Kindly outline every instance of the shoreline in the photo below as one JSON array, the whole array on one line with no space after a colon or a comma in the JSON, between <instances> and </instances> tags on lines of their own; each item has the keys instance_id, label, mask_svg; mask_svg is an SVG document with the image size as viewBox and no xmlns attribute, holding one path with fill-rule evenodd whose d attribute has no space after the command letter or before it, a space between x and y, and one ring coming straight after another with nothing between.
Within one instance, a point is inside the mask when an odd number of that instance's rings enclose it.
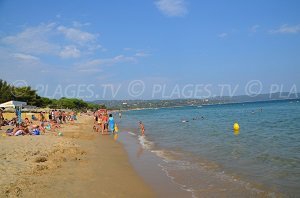
<instances>
[{"instance_id":1,"label":"shoreline","mask_svg":"<svg viewBox=\"0 0 300 198\"><path fill-rule=\"evenodd\" d=\"M249 197L283 197L283 194L274 191L253 181L244 180L228 172L221 171L218 165L212 162L206 160L200 159L196 161L192 160L186 156L183 159L183 154L178 151L174 152L169 150L153 147L154 142L146 140L142 143L139 136L131 130L125 130L127 131L122 133L119 138L122 142L129 156L131 162L135 169L154 190L158 193L158 197L215 197L213 196L222 197L240 196ZM193 184L197 184L199 186L193 186ZM189 172L184 173L185 169ZM182 154L179 158L178 154Z\"/></svg>"},{"instance_id":2,"label":"shoreline","mask_svg":"<svg viewBox=\"0 0 300 198\"><path fill-rule=\"evenodd\" d=\"M143 178L139 176L130 163L126 151L121 143L113 140L112 136L103 136L92 131L92 116L81 115L77 123L64 125L61 130L63 137L57 136L48 131L46 135L36 136L6 137L0 136L0 169L2 173L0 181L0 193L8 197L15 197L19 196L26 197L38 196L49 197L59 196L60 197L100 197L155 197L155 192L144 182ZM4 131L5 130L1 130L1 135Z\"/></svg>"},{"instance_id":3,"label":"shoreline","mask_svg":"<svg viewBox=\"0 0 300 198\"><path fill-rule=\"evenodd\" d=\"M148 164L161 166L159 171L163 170L163 175L173 182L176 188L189 192L190 197L203 197L218 196L222 197L239 196L252 197L250 196L261 197L285 197L278 189L264 185L253 179L244 177L228 170L224 170L220 164L203 157L197 157L191 153L180 150L171 150L164 147L160 146L151 138L151 133L154 129L148 128L149 136L142 140L140 138L138 129L131 124L133 120L128 114L127 122L122 122L123 129L121 133L126 133L125 138L131 137L132 141L123 141L130 158L138 172L142 175L144 172L140 165L144 163L143 160L148 161ZM147 175L143 175L146 179L144 180L151 180L151 176ZM139 147L145 147L140 151ZM158 135L157 133L153 133L152 135ZM143 155L147 155L144 158ZM162 193L166 193L163 190ZM136 145L134 149L134 144Z\"/></svg>"},{"instance_id":4,"label":"shoreline","mask_svg":"<svg viewBox=\"0 0 300 198\"><path fill-rule=\"evenodd\" d=\"M174 197L174 198L178 197L182 198L189 197L195 197L192 191L179 183L173 180L172 176L168 175L168 172L163 168L161 164L164 164L163 159L158 156L150 150L144 147L146 145L141 145L139 141L142 136L139 136L139 139L137 138L138 136L131 132L127 130L119 133L118 141L120 141L128 154L129 159L132 165L135 170L143 179L147 184L151 186L156 193L156 197L162 197L160 198L169 197Z\"/></svg>"}]
</instances>

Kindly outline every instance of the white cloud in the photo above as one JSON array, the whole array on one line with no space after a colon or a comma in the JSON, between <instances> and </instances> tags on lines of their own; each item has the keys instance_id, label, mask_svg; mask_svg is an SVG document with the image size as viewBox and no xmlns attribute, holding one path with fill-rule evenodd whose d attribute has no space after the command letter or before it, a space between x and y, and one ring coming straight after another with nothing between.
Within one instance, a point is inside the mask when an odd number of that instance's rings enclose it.
<instances>
[{"instance_id":1,"label":"white cloud","mask_svg":"<svg viewBox=\"0 0 300 198\"><path fill-rule=\"evenodd\" d=\"M59 80L64 80L69 74L86 75L89 80L91 75L96 75L100 72L105 72L107 67L115 65L127 65L137 63L138 59L147 55L143 50L129 50L118 56L109 56L106 58L101 58L97 52L105 51L106 49L99 43L97 34L85 31L78 26L87 24L80 24L79 22L72 24L75 26L67 26L63 24L51 23L44 23L34 26L23 26L21 30L15 33L8 32L7 36L0 35L0 54L1 70L0 75L5 76L9 79L17 79L24 75L30 77L36 75L36 71L40 71L42 74L37 78L31 78L37 81L46 79L53 74L57 74L57 69L60 69ZM61 58L71 58L66 61L61 62ZM15 71L19 74L16 76ZM59 64L64 64L63 66Z\"/></svg>"},{"instance_id":2,"label":"white cloud","mask_svg":"<svg viewBox=\"0 0 300 198\"><path fill-rule=\"evenodd\" d=\"M102 70L101 65L104 64L104 60L100 59L96 59L88 61L87 61L83 63L77 64L76 69L78 72L82 72L86 73L93 72L91 73L101 72Z\"/></svg>"},{"instance_id":3,"label":"white cloud","mask_svg":"<svg viewBox=\"0 0 300 198\"><path fill-rule=\"evenodd\" d=\"M218 35L219 38L224 38L228 36L228 34L224 32L219 34Z\"/></svg>"},{"instance_id":4,"label":"white cloud","mask_svg":"<svg viewBox=\"0 0 300 198\"><path fill-rule=\"evenodd\" d=\"M250 29L251 32L256 33L257 31L260 27L259 25L253 25Z\"/></svg>"},{"instance_id":5,"label":"white cloud","mask_svg":"<svg viewBox=\"0 0 300 198\"><path fill-rule=\"evenodd\" d=\"M93 54L96 50L100 50L105 51L105 48L100 45L97 41L97 36L98 35L83 31L78 28L71 28L64 26L59 26L55 23L43 23L39 25L31 27L25 27L24 30L16 34L12 34L5 37L0 38L0 44L4 44L4 46L8 51L16 53L30 54L37 55L48 55L61 57L66 58L72 58L80 57L84 54L85 55L89 55ZM79 22L75 22L78 26ZM85 53L80 53L83 51Z\"/></svg>"},{"instance_id":6,"label":"white cloud","mask_svg":"<svg viewBox=\"0 0 300 198\"><path fill-rule=\"evenodd\" d=\"M86 62L79 65L79 68L88 68L102 65L103 63L104 65L104 60L102 59L93 59L95 60L91 60Z\"/></svg>"},{"instance_id":7,"label":"white cloud","mask_svg":"<svg viewBox=\"0 0 300 198\"><path fill-rule=\"evenodd\" d=\"M110 59L105 60L107 65L113 65L123 63L130 63L134 64L138 62L138 61L135 57L129 56L119 55L117 56L116 56Z\"/></svg>"},{"instance_id":8,"label":"white cloud","mask_svg":"<svg viewBox=\"0 0 300 198\"><path fill-rule=\"evenodd\" d=\"M160 11L164 14L171 17L180 16L184 16L188 12L185 0L157 0L155 3L155 4Z\"/></svg>"},{"instance_id":9,"label":"white cloud","mask_svg":"<svg viewBox=\"0 0 300 198\"><path fill-rule=\"evenodd\" d=\"M55 23L52 23L48 24L43 24L39 25L39 26L26 28L25 30L15 35L8 36L1 39L1 41L5 44L10 46L14 48L18 51L25 53L40 54L46 54L44 53L51 54L56 53L56 51L60 49L59 45L50 42L49 39L50 35L53 34L53 30L55 26Z\"/></svg>"},{"instance_id":10,"label":"white cloud","mask_svg":"<svg viewBox=\"0 0 300 198\"><path fill-rule=\"evenodd\" d=\"M94 51L99 49L103 52L107 51L108 50L101 45L99 44L89 44L86 46L89 51Z\"/></svg>"},{"instance_id":11,"label":"white cloud","mask_svg":"<svg viewBox=\"0 0 300 198\"><path fill-rule=\"evenodd\" d=\"M79 71L77 72L91 73L96 73L104 71L100 68L83 68L76 71Z\"/></svg>"},{"instance_id":12,"label":"white cloud","mask_svg":"<svg viewBox=\"0 0 300 198\"><path fill-rule=\"evenodd\" d=\"M0 60L1 64L0 69L1 67L0 78L1 78L8 81L8 82L12 82L19 79L23 79L31 81L31 80L36 81L40 76L41 75L36 75L36 71L40 71L44 69L45 68L40 58L26 53L8 51L6 48L0 47Z\"/></svg>"},{"instance_id":13,"label":"white cloud","mask_svg":"<svg viewBox=\"0 0 300 198\"><path fill-rule=\"evenodd\" d=\"M294 33L292 34L300 33L300 24L292 26L287 25L289 24L285 24L281 26L277 29L268 31L271 33Z\"/></svg>"},{"instance_id":14,"label":"white cloud","mask_svg":"<svg viewBox=\"0 0 300 198\"><path fill-rule=\"evenodd\" d=\"M19 60L24 61L39 61L39 58L38 57L27 54L17 53L12 54L13 57Z\"/></svg>"},{"instance_id":15,"label":"white cloud","mask_svg":"<svg viewBox=\"0 0 300 198\"><path fill-rule=\"evenodd\" d=\"M119 63L123 63L127 62L131 63L135 63L137 62L136 58L129 56L119 55L111 58L97 59L90 60L79 64L77 64L77 71L82 72L90 72L95 71L93 72L98 72L102 71L103 66L111 66Z\"/></svg>"},{"instance_id":16,"label":"white cloud","mask_svg":"<svg viewBox=\"0 0 300 198\"><path fill-rule=\"evenodd\" d=\"M138 52L134 55L137 57L145 57L150 56L150 54L143 52Z\"/></svg>"},{"instance_id":17,"label":"white cloud","mask_svg":"<svg viewBox=\"0 0 300 198\"><path fill-rule=\"evenodd\" d=\"M85 44L89 42L92 42L96 40L97 36L88 32L85 32L78 29L65 27L66 26L60 26L56 29L60 32L63 33L66 38L73 42L75 42L81 44Z\"/></svg>"},{"instance_id":18,"label":"white cloud","mask_svg":"<svg viewBox=\"0 0 300 198\"><path fill-rule=\"evenodd\" d=\"M127 62L136 62L137 60L133 57L121 55L117 55L119 56L115 56L114 58L110 59L110 62L114 64L114 63Z\"/></svg>"},{"instance_id":19,"label":"white cloud","mask_svg":"<svg viewBox=\"0 0 300 198\"><path fill-rule=\"evenodd\" d=\"M65 46L63 50L60 53L60 57L65 58L76 58L80 57L81 54L79 49L76 48L76 46L71 45L69 46Z\"/></svg>"}]
</instances>

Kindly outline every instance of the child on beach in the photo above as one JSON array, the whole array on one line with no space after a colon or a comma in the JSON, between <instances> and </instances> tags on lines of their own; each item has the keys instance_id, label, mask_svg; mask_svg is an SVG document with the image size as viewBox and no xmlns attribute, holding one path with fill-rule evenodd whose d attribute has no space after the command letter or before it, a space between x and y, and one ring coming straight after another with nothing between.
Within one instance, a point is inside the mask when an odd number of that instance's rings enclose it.
<instances>
[{"instance_id":1,"label":"child on beach","mask_svg":"<svg viewBox=\"0 0 300 198\"><path fill-rule=\"evenodd\" d=\"M145 134L145 129L144 125L140 120L139 123L141 134L143 137Z\"/></svg>"},{"instance_id":2,"label":"child on beach","mask_svg":"<svg viewBox=\"0 0 300 198\"><path fill-rule=\"evenodd\" d=\"M113 134L115 131L115 122L113 117L112 114L109 114L109 118L108 122L109 132L110 130Z\"/></svg>"},{"instance_id":3,"label":"child on beach","mask_svg":"<svg viewBox=\"0 0 300 198\"><path fill-rule=\"evenodd\" d=\"M96 114L95 119L94 127L93 127L95 132L99 132L100 129L101 133L102 134L103 134L102 125L102 115L100 114Z\"/></svg>"}]
</instances>

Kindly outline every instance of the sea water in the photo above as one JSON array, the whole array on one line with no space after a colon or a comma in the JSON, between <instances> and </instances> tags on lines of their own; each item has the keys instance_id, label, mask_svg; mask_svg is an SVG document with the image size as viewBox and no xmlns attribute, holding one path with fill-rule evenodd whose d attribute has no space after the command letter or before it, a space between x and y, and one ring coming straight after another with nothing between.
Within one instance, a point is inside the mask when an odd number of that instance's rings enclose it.
<instances>
[{"instance_id":1,"label":"sea water","mask_svg":"<svg viewBox=\"0 0 300 198\"><path fill-rule=\"evenodd\" d=\"M295 100L263 102L217 105L195 106L144 110L123 112L122 119L117 119L123 128L128 128L130 133L148 150L161 158L162 162L158 164L168 177L178 184L184 189L192 192L193 197L205 197L218 196L232 197L236 196L253 197L295 197L300 196L300 102ZM142 121L146 129L146 137L139 136L138 121ZM237 132L233 130L233 125L237 121L241 129Z\"/></svg>"}]
</instances>

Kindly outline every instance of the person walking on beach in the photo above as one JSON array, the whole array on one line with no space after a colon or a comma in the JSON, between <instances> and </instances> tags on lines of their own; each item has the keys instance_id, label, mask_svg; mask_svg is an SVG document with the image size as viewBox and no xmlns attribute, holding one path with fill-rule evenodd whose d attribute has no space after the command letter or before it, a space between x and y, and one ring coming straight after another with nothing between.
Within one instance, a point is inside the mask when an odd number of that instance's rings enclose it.
<instances>
[{"instance_id":1,"label":"person walking on beach","mask_svg":"<svg viewBox=\"0 0 300 198\"><path fill-rule=\"evenodd\" d=\"M143 137L145 134L145 129L144 125L140 120L139 123L141 134Z\"/></svg>"},{"instance_id":2,"label":"person walking on beach","mask_svg":"<svg viewBox=\"0 0 300 198\"><path fill-rule=\"evenodd\" d=\"M51 120L55 120L55 111L53 109L51 112Z\"/></svg>"},{"instance_id":3,"label":"person walking on beach","mask_svg":"<svg viewBox=\"0 0 300 198\"><path fill-rule=\"evenodd\" d=\"M94 124L95 126L98 122L98 115L96 110L94 113Z\"/></svg>"},{"instance_id":4,"label":"person walking on beach","mask_svg":"<svg viewBox=\"0 0 300 198\"><path fill-rule=\"evenodd\" d=\"M54 116L57 123L59 124L59 111L57 110L55 110Z\"/></svg>"},{"instance_id":5,"label":"person walking on beach","mask_svg":"<svg viewBox=\"0 0 300 198\"><path fill-rule=\"evenodd\" d=\"M63 115L62 117L62 112L63 111L59 110L59 123L62 124L63 123L62 121Z\"/></svg>"},{"instance_id":6,"label":"person walking on beach","mask_svg":"<svg viewBox=\"0 0 300 198\"><path fill-rule=\"evenodd\" d=\"M66 118L67 116L65 111L62 111L62 120L65 125L66 123Z\"/></svg>"},{"instance_id":7,"label":"person walking on beach","mask_svg":"<svg viewBox=\"0 0 300 198\"><path fill-rule=\"evenodd\" d=\"M120 120L122 118L122 114L120 110L119 115Z\"/></svg>"},{"instance_id":8,"label":"person walking on beach","mask_svg":"<svg viewBox=\"0 0 300 198\"><path fill-rule=\"evenodd\" d=\"M52 112L50 110L48 115L49 121L52 120Z\"/></svg>"},{"instance_id":9,"label":"person walking on beach","mask_svg":"<svg viewBox=\"0 0 300 198\"><path fill-rule=\"evenodd\" d=\"M98 133L100 128L101 133L102 135L104 131L103 124L104 126L103 117L105 115L103 115L100 113L99 112L97 116L96 114L96 121L97 131Z\"/></svg>"},{"instance_id":10,"label":"person walking on beach","mask_svg":"<svg viewBox=\"0 0 300 198\"><path fill-rule=\"evenodd\" d=\"M102 132L102 134L108 134L108 118L107 113L101 114L102 117L101 118Z\"/></svg>"},{"instance_id":11,"label":"person walking on beach","mask_svg":"<svg viewBox=\"0 0 300 198\"><path fill-rule=\"evenodd\" d=\"M115 131L115 122L113 117L112 114L109 114L108 124L109 132L110 130L113 134Z\"/></svg>"},{"instance_id":12,"label":"person walking on beach","mask_svg":"<svg viewBox=\"0 0 300 198\"><path fill-rule=\"evenodd\" d=\"M39 116L40 122L44 122L45 118L43 111L42 113L41 111L39 115L40 117Z\"/></svg>"},{"instance_id":13,"label":"person walking on beach","mask_svg":"<svg viewBox=\"0 0 300 198\"><path fill-rule=\"evenodd\" d=\"M3 109L5 108L0 108L0 131L3 124L4 120L3 113Z\"/></svg>"}]
</instances>

